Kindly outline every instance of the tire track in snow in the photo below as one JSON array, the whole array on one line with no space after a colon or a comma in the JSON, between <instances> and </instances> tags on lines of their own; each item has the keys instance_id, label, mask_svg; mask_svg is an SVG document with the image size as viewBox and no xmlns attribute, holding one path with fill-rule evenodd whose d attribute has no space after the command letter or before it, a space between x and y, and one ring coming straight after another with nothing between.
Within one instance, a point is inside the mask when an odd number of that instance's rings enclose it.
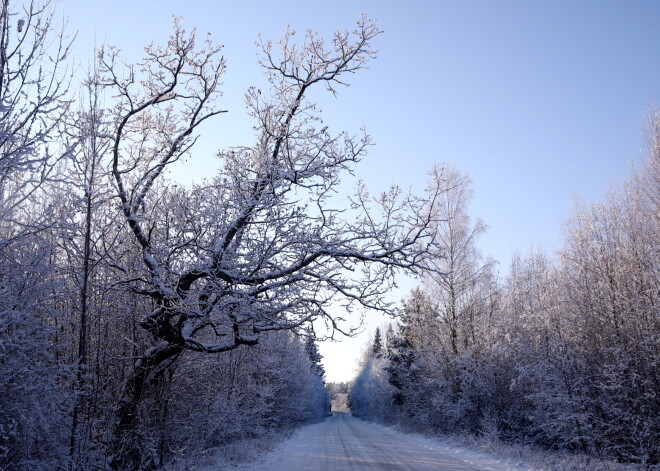
<instances>
[{"instance_id":1,"label":"tire track in snow","mask_svg":"<svg viewBox=\"0 0 660 471\"><path fill-rule=\"evenodd\" d=\"M274 452L267 455L264 462L252 465L246 469L264 471L443 471L522 471L530 468L517 465L511 465L476 452L451 448L421 437L405 434L376 424L364 422L354 418L348 413L335 412L332 417L321 423L303 428L290 439L280 444Z\"/></svg>"}]
</instances>

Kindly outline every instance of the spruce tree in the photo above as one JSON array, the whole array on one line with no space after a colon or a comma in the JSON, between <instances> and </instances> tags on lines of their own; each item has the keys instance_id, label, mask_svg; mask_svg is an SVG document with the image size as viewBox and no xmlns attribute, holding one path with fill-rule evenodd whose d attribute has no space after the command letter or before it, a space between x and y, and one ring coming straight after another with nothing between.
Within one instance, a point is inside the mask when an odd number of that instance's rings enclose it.
<instances>
[{"instance_id":1,"label":"spruce tree","mask_svg":"<svg viewBox=\"0 0 660 471\"><path fill-rule=\"evenodd\" d=\"M377 357L381 357L383 348L382 342L382 338L380 329L377 326L376 330L372 349L373 354Z\"/></svg>"},{"instance_id":2,"label":"spruce tree","mask_svg":"<svg viewBox=\"0 0 660 471\"><path fill-rule=\"evenodd\" d=\"M325 371L321 361L323 357L318 350L318 346L313 336L307 336L305 343L305 349L307 353L312 371L316 373L321 379L324 379Z\"/></svg>"}]
</instances>

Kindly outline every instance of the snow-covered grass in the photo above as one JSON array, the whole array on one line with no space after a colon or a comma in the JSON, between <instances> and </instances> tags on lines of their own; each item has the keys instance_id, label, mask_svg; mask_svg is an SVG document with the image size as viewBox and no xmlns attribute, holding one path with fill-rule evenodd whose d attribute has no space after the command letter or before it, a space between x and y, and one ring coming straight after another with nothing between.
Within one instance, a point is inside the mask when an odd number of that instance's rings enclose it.
<instances>
[{"instance_id":1,"label":"snow-covered grass","mask_svg":"<svg viewBox=\"0 0 660 471\"><path fill-rule=\"evenodd\" d=\"M196 456L185 459L176 460L163 467L160 471L216 471L243 468L245 464L257 461L273 450L283 441L290 438L294 432L293 430L286 433L281 432L264 435L258 438L241 440L217 447L210 448Z\"/></svg>"},{"instance_id":2,"label":"snow-covered grass","mask_svg":"<svg viewBox=\"0 0 660 471\"><path fill-rule=\"evenodd\" d=\"M494 457L509 463L516 463L528 469L536 471L633 471L654 469L659 471L659 467L644 468L638 465L616 463L612 461L602 460L581 454L572 454L565 452L552 452L529 446L508 444L495 438L485 437L478 437L466 434L461 436L431 437L426 439L438 442L451 449L459 450L467 450L471 453L482 453L486 456Z\"/></svg>"}]
</instances>

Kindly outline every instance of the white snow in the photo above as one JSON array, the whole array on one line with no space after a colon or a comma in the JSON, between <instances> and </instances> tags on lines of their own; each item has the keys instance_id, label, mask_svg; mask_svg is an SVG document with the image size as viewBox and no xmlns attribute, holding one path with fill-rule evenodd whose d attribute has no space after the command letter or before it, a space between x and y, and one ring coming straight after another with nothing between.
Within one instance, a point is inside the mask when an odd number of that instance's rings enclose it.
<instances>
[{"instance_id":1,"label":"white snow","mask_svg":"<svg viewBox=\"0 0 660 471\"><path fill-rule=\"evenodd\" d=\"M247 471L310 471L314 470L335 471L362 470L452 471L524 471L534 469L517 460L513 461L496 458L481 450L470 449L417 435L406 434L387 427L361 421L353 417L347 412L334 412L332 417L321 423L302 428L289 439L283 442L259 461L242 465L237 465L232 469ZM228 468L224 465L219 467L210 466L204 470L211 471Z\"/></svg>"}]
</instances>

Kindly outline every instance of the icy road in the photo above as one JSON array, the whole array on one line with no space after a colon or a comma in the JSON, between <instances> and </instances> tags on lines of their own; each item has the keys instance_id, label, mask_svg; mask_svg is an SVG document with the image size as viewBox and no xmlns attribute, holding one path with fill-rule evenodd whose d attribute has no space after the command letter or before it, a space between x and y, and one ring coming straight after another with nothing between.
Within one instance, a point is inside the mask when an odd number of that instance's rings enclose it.
<instances>
[{"instance_id":1,"label":"icy road","mask_svg":"<svg viewBox=\"0 0 660 471\"><path fill-rule=\"evenodd\" d=\"M519 471L531 469L518 463L512 464L489 456L483 452L448 446L436 441L413 435L407 435L379 425L361 421L344 412L334 412L332 417L321 423L304 428L265 457L265 461L253 465L248 469L268 471L350 471L367 470L445 471Z\"/></svg>"}]
</instances>

